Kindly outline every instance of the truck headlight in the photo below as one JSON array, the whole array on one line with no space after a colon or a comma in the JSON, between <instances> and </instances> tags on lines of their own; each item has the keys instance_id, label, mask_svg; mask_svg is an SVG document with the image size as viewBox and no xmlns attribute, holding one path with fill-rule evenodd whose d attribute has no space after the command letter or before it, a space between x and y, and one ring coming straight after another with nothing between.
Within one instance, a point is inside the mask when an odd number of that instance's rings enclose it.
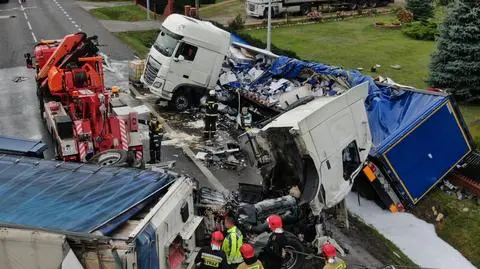
<instances>
[{"instance_id":1,"label":"truck headlight","mask_svg":"<svg viewBox=\"0 0 480 269\"><path fill-rule=\"evenodd\" d=\"M160 88L162 86L162 82L156 81L158 82L154 82L153 86L156 88Z\"/></svg>"}]
</instances>

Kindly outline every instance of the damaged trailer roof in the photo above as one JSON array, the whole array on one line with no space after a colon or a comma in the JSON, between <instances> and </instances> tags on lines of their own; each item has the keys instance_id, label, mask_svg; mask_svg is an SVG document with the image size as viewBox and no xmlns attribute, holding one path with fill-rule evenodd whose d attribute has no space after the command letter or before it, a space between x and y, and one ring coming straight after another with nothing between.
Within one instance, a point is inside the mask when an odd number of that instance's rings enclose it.
<instances>
[{"instance_id":1,"label":"damaged trailer roof","mask_svg":"<svg viewBox=\"0 0 480 269\"><path fill-rule=\"evenodd\" d=\"M68 163L31 158L0 155L0 199L2 206L0 210L0 223L8 223L46 229L87 233L99 229L107 227L110 231L127 220L132 215L146 205L148 199L154 197L175 179L167 173L150 172L131 168L102 168L98 166L75 163Z\"/></svg>"},{"instance_id":2,"label":"damaged trailer roof","mask_svg":"<svg viewBox=\"0 0 480 269\"><path fill-rule=\"evenodd\" d=\"M368 81L369 94L365 103L372 137L373 147L371 152L372 156L381 154L401 137L407 133L417 124L421 121L434 110L451 98L445 94L441 95L425 91L421 92L401 87L398 89L391 85L376 83L372 77L363 74L355 70L346 70L338 67L312 62L307 62L292 58L281 56L274 61L271 65L253 84L260 84L272 77L281 77L287 79L292 79L297 78L302 71L307 68L312 70L319 74L330 75L336 77L344 77L352 88Z\"/></svg>"}]
</instances>

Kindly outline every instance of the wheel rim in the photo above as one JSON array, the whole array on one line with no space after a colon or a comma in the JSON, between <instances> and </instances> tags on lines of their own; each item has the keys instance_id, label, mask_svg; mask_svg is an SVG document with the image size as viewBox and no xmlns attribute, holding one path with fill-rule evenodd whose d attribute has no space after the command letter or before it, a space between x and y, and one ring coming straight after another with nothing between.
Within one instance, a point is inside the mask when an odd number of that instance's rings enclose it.
<instances>
[{"instance_id":1,"label":"wheel rim","mask_svg":"<svg viewBox=\"0 0 480 269\"><path fill-rule=\"evenodd\" d=\"M298 255L297 254L292 252L291 250L295 250L295 248L293 246L287 245L284 248L286 253L286 257L283 260L283 264L282 268L290 269L291 268L296 264L298 259Z\"/></svg>"},{"instance_id":2,"label":"wheel rim","mask_svg":"<svg viewBox=\"0 0 480 269\"><path fill-rule=\"evenodd\" d=\"M179 110L186 110L184 109L188 108L189 103L187 98L184 96L178 96L175 101L175 105L178 111Z\"/></svg>"},{"instance_id":3,"label":"wheel rim","mask_svg":"<svg viewBox=\"0 0 480 269\"><path fill-rule=\"evenodd\" d=\"M110 166L118 162L121 158L121 154L118 152L108 152L99 156L98 160L98 164L101 166Z\"/></svg>"}]
</instances>

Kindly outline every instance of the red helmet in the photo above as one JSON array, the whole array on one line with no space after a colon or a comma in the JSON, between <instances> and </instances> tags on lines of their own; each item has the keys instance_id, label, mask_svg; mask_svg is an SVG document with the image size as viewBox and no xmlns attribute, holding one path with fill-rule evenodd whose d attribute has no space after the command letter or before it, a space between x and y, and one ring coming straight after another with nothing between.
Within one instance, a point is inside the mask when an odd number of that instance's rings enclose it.
<instances>
[{"instance_id":1,"label":"red helmet","mask_svg":"<svg viewBox=\"0 0 480 269\"><path fill-rule=\"evenodd\" d=\"M278 228L282 228L283 227L282 218L278 215L271 215L267 218L267 222L268 224L270 229L273 230Z\"/></svg>"},{"instance_id":2,"label":"red helmet","mask_svg":"<svg viewBox=\"0 0 480 269\"><path fill-rule=\"evenodd\" d=\"M247 243L245 243L241 246L240 251L244 259L248 259L254 257L255 253L253 246Z\"/></svg>"},{"instance_id":3,"label":"red helmet","mask_svg":"<svg viewBox=\"0 0 480 269\"><path fill-rule=\"evenodd\" d=\"M332 244L328 243L327 243L323 245L322 250L323 253L326 258L329 258L337 256L336 249Z\"/></svg>"},{"instance_id":4,"label":"red helmet","mask_svg":"<svg viewBox=\"0 0 480 269\"><path fill-rule=\"evenodd\" d=\"M224 236L221 231L216 231L212 233L211 240L211 244L213 244L217 246L221 246L223 242L224 238Z\"/></svg>"}]
</instances>

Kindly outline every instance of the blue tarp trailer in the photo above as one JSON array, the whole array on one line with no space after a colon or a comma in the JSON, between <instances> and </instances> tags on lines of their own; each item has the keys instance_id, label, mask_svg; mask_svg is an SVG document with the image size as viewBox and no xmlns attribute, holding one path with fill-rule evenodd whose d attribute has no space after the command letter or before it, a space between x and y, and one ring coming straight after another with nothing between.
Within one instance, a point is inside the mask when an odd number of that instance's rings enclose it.
<instances>
[{"instance_id":1,"label":"blue tarp trailer","mask_svg":"<svg viewBox=\"0 0 480 269\"><path fill-rule=\"evenodd\" d=\"M383 174L384 181L376 186L377 192L383 192L390 188L394 189L397 195L396 199L407 206L415 204L467 155L472 151L473 143L467 127L452 96L442 92L418 90L413 88L392 84L383 84L355 70L348 70L319 63L307 62L282 56L277 58L265 72L252 82L250 86L264 83L272 78L296 79L304 69L309 69L318 74L341 78L353 87L368 81L369 89L369 94L365 102L372 137L373 147L370 153L370 160Z\"/></svg>"},{"instance_id":2,"label":"blue tarp trailer","mask_svg":"<svg viewBox=\"0 0 480 269\"><path fill-rule=\"evenodd\" d=\"M0 136L0 153L6 154L17 155L32 157L43 158L43 152L47 149L47 145L42 142L38 140L23 139L23 138L4 136Z\"/></svg>"}]
</instances>

